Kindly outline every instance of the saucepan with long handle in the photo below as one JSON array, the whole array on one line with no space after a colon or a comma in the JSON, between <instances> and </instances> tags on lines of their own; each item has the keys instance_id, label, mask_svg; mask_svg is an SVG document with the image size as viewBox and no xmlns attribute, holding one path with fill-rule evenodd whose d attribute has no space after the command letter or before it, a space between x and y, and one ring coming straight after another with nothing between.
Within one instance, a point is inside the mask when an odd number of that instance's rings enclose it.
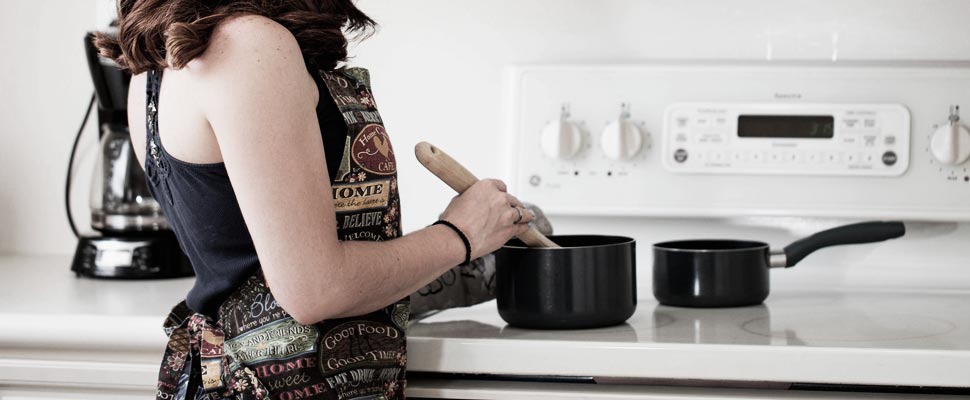
<instances>
[{"instance_id":1,"label":"saucepan with long handle","mask_svg":"<svg viewBox=\"0 0 970 400\"><path fill-rule=\"evenodd\" d=\"M532 227L526 233L509 242L496 253L496 297L500 316L512 326L537 329L574 329L599 327L620 324L632 316L636 308L635 240L629 237L592 235L563 235L546 237ZM415 154L420 163L459 194L479 180L450 156L433 145L423 142L416 145Z\"/></svg>"},{"instance_id":2,"label":"saucepan with long handle","mask_svg":"<svg viewBox=\"0 0 970 400\"><path fill-rule=\"evenodd\" d=\"M771 252L767 243L756 241L734 240L681 240L654 244L653 289L654 295L661 304L685 307L734 307L761 304L769 295L769 268L790 268L816 250L831 246L877 242L897 238L905 234L905 225L898 221L877 221L852 224L829 229L791 243L783 249Z\"/></svg>"}]
</instances>

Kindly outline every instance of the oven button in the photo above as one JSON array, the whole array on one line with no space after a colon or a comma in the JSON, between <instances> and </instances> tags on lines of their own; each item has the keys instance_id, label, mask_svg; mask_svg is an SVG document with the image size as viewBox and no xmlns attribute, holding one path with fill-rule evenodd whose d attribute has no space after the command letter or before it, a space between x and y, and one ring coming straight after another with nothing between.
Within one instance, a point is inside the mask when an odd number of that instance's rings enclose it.
<instances>
[{"instance_id":1,"label":"oven button","mask_svg":"<svg viewBox=\"0 0 970 400\"><path fill-rule=\"evenodd\" d=\"M896 163L898 159L896 153L892 151L886 151L882 156L882 162L887 166L892 166Z\"/></svg>"},{"instance_id":2,"label":"oven button","mask_svg":"<svg viewBox=\"0 0 970 400\"><path fill-rule=\"evenodd\" d=\"M606 156L613 160L624 160L629 159L637 155L641 150L644 140L645 132L635 123L630 118L630 113L629 104L623 103L621 106L621 112L619 118L610 123L603 131L601 135L601 149Z\"/></svg>"},{"instance_id":3,"label":"oven button","mask_svg":"<svg viewBox=\"0 0 970 400\"><path fill-rule=\"evenodd\" d=\"M931 138L930 149L933 156L941 163L947 165L958 165L966 162L970 155L970 127L961 122L959 114L959 106L953 104L950 108L950 114L948 123L939 127L933 134Z\"/></svg>"},{"instance_id":4,"label":"oven button","mask_svg":"<svg viewBox=\"0 0 970 400\"><path fill-rule=\"evenodd\" d=\"M858 144L858 141L856 137L852 136L843 136L842 139L842 144L849 146L854 146Z\"/></svg>"},{"instance_id":5,"label":"oven button","mask_svg":"<svg viewBox=\"0 0 970 400\"><path fill-rule=\"evenodd\" d=\"M543 128L540 139L541 148L544 153L551 158L564 160L569 159L579 153L583 146L583 131L580 125L570 120L570 114L568 105L563 105L559 119L550 122Z\"/></svg>"},{"instance_id":6,"label":"oven button","mask_svg":"<svg viewBox=\"0 0 970 400\"><path fill-rule=\"evenodd\" d=\"M674 160L679 163L683 163L687 160L688 156L687 150L683 149L677 149L674 153Z\"/></svg>"}]
</instances>

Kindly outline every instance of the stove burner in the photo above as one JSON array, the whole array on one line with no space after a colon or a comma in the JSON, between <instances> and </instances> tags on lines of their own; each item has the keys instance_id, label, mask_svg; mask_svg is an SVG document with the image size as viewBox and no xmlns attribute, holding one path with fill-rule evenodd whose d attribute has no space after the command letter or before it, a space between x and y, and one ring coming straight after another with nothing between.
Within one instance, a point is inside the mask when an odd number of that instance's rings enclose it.
<instances>
[{"instance_id":1,"label":"stove burner","mask_svg":"<svg viewBox=\"0 0 970 400\"><path fill-rule=\"evenodd\" d=\"M654 310L652 323L654 329L669 325L675 322L676 318L668 314Z\"/></svg>"},{"instance_id":2,"label":"stove burner","mask_svg":"<svg viewBox=\"0 0 970 400\"><path fill-rule=\"evenodd\" d=\"M760 317L745 322L740 326L744 331L760 336L789 339L789 341L871 342L923 339L946 334L957 329L955 324L945 320L913 314L889 313L846 313L838 314L834 313L819 313L796 315L773 315L769 317Z\"/></svg>"}]
</instances>

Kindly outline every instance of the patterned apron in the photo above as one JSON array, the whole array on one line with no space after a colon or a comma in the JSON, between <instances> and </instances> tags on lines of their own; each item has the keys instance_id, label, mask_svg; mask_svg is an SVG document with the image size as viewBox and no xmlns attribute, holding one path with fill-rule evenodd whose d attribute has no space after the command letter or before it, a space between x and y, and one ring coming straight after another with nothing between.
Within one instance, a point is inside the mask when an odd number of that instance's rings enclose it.
<instances>
[{"instance_id":1,"label":"patterned apron","mask_svg":"<svg viewBox=\"0 0 970 400\"><path fill-rule=\"evenodd\" d=\"M261 273L257 272L220 306L217 321L193 312L182 302L173 309L163 326L169 338L159 374L157 399L338 399L404 399L406 346L405 328L410 312L407 298L367 315L323 321L312 325L301 325L284 311L275 300ZM333 71L318 71L345 120L348 131L341 162L332 185L339 240L382 241L400 236L400 206L394 153L372 96L368 72L363 69L353 68Z\"/></svg>"}]
</instances>

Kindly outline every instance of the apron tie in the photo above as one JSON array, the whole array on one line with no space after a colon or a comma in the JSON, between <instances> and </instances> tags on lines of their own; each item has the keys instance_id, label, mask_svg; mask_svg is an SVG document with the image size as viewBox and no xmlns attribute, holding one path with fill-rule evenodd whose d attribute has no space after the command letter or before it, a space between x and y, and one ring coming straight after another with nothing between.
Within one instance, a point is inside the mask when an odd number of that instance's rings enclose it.
<instances>
[{"instance_id":1,"label":"apron tie","mask_svg":"<svg viewBox=\"0 0 970 400\"><path fill-rule=\"evenodd\" d=\"M268 391L251 369L240 364L231 372L229 357L223 352L225 336L220 324L201 314L192 313L183 302L172 311L164 326L169 338L164 357L164 362L159 375L157 399L161 400L186 399L202 399L217 400L227 398L255 400L268 398Z\"/></svg>"}]
</instances>

